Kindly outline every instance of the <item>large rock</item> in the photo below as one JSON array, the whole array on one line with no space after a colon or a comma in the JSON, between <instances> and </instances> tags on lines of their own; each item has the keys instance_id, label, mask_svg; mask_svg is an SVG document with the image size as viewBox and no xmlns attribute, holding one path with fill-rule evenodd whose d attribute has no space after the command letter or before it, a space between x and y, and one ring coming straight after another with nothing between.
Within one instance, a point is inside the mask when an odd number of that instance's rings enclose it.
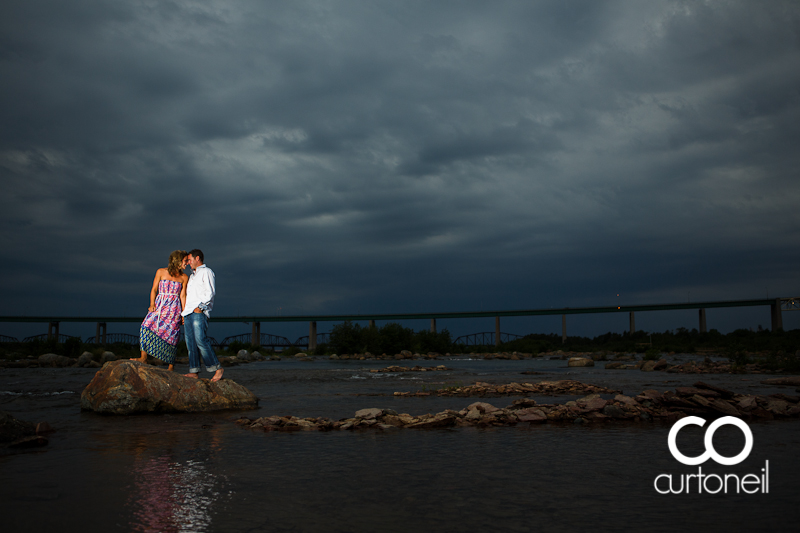
<instances>
[{"instance_id":1,"label":"large rock","mask_svg":"<svg viewBox=\"0 0 800 533\"><path fill-rule=\"evenodd\" d=\"M594 367L594 360L590 358L582 357L573 357L568 360L568 367Z\"/></svg>"},{"instance_id":2,"label":"large rock","mask_svg":"<svg viewBox=\"0 0 800 533\"><path fill-rule=\"evenodd\" d=\"M197 379L186 377L178 373L128 360L122 360L106 363L97 373L81 395L81 408L105 414L129 414L141 412L194 412L257 407L258 399L251 391L229 379L225 379L212 383L207 379Z\"/></svg>"}]
</instances>

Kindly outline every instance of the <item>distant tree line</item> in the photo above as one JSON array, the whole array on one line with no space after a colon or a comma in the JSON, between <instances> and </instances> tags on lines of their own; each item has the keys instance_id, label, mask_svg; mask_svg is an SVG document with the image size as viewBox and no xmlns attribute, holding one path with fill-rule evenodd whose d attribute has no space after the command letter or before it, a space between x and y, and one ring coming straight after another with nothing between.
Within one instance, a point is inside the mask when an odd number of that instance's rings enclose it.
<instances>
[{"instance_id":1,"label":"distant tree line","mask_svg":"<svg viewBox=\"0 0 800 533\"><path fill-rule=\"evenodd\" d=\"M375 354L394 354L407 350L417 353L426 353L433 352L443 354L452 351L453 345L450 334L447 329L437 332L427 330L415 331L395 323L388 323L380 327L364 327L347 321L333 327L327 348L331 353L348 354L369 352Z\"/></svg>"}]
</instances>

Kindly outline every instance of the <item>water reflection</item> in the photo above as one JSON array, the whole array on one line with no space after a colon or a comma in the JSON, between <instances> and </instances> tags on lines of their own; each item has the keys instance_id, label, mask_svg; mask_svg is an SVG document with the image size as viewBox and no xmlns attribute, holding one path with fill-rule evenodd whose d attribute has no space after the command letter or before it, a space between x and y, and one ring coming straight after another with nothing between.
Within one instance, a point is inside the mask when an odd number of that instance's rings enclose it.
<instances>
[{"instance_id":1,"label":"water reflection","mask_svg":"<svg viewBox=\"0 0 800 533\"><path fill-rule=\"evenodd\" d=\"M196 430L199 424L208 420L192 417L172 418L168 417L139 418L127 419L125 424L114 423L114 431L94 434L94 453L128 458L124 463L130 482L125 488L124 506L125 510L120 518L132 532L201 532L212 530L212 515L219 509L222 490L228 483L226 476L217 473L214 466L222 451L222 436L218 426L204 423L201 430Z\"/></svg>"},{"instance_id":2,"label":"water reflection","mask_svg":"<svg viewBox=\"0 0 800 533\"><path fill-rule=\"evenodd\" d=\"M176 461L168 454L148 458L143 454L135 459L132 469L133 481L127 504L131 512L130 530L140 532L156 532L209 531L212 519L211 514L213 506L220 496L220 484L215 475L210 472L202 462L191 460L180 462Z\"/></svg>"}]
</instances>

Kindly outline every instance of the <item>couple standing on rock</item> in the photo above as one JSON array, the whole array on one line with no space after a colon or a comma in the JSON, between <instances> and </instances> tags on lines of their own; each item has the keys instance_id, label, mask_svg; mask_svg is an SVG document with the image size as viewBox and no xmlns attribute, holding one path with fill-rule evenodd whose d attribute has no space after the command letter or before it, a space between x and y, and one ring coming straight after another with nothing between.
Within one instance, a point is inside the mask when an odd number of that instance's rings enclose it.
<instances>
[{"instance_id":1,"label":"couple standing on rock","mask_svg":"<svg viewBox=\"0 0 800 533\"><path fill-rule=\"evenodd\" d=\"M215 382L222 378L223 370L207 336L208 321L215 297L215 276L212 270L205 265L203 252L197 248L189 252L177 250L170 254L168 266L157 270L151 291L149 311L140 328L141 358L131 359L145 364L148 354L169 364L169 370L173 371L181 323L184 323L184 333L189 355L189 373L184 376L195 378L199 377L201 356L207 371L215 373L210 381ZM183 271L188 265L193 273L188 277Z\"/></svg>"}]
</instances>

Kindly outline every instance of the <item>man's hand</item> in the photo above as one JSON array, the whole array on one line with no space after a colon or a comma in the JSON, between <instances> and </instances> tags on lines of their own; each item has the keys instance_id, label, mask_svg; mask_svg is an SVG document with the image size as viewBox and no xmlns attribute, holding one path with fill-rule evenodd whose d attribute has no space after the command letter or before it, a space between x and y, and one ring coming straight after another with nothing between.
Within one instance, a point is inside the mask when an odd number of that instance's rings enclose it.
<instances>
[{"instance_id":1,"label":"man's hand","mask_svg":"<svg viewBox=\"0 0 800 533\"><path fill-rule=\"evenodd\" d=\"M193 312L196 313L202 313L203 311L198 307L196 308L195 308Z\"/></svg>"}]
</instances>

